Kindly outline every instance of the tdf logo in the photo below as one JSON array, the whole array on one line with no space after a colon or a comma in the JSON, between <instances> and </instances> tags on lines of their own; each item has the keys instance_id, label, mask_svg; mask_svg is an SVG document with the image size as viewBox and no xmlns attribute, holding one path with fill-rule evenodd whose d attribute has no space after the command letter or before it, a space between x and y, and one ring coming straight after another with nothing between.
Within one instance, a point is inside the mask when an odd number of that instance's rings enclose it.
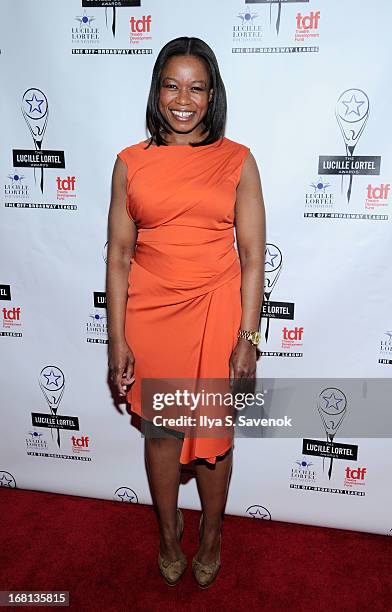
<instances>
[{"instance_id":1,"label":"tdf logo","mask_svg":"<svg viewBox=\"0 0 392 612\"><path fill-rule=\"evenodd\" d=\"M367 198L370 200L388 199L388 197L390 189L390 184L382 184L379 186L373 187L370 183L367 187Z\"/></svg>"},{"instance_id":2,"label":"tdf logo","mask_svg":"<svg viewBox=\"0 0 392 612\"><path fill-rule=\"evenodd\" d=\"M11 309L3 308L2 310L3 314L4 322L8 323L21 320L20 319L21 311L21 307L14 307Z\"/></svg>"},{"instance_id":3,"label":"tdf logo","mask_svg":"<svg viewBox=\"0 0 392 612\"><path fill-rule=\"evenodd\" d=\"M367 470L367 468L365 467L360 467L355 469L349 468L351 467L346 467L345 471L345 475L346 479L360 481L364 481Z\"/></svg>"},{"instance_id":4,"label":"tdf logo","mask_svg":"<svg viewBox=\"0 0 392 612\"><path fill-rule=\"evenodd\" d=\"M147 15L149 16L144 16L140 19L135 19L137 18L133 17L130 19L131 31L133 34L140 33L150 33L151 29L151 15Z\"/></svg>"},{"instance_id":5,"label":"tdf logo","mask_svg":"<svg viewBox=\"0 0 392 612\"><path fill-rule=\"evenodd\" d=\"M320 16L320 11L311 11L309 15L302 16L300 12L297 13L296 18L297 29L301 30L318 29L319 22Z\"/></svg>"},{"instance_id":6,"label":"tdf logo","mask_svg":"<svg viewBox=\"0 0 392 612\"><path fill-rule=\"evenodd\" d=\"M60 176L56 178L57 189L61 191L74 191L75 189L75 180L76 180L75 176L69 176L63 180Z\"/></svg>"}]
</instances>

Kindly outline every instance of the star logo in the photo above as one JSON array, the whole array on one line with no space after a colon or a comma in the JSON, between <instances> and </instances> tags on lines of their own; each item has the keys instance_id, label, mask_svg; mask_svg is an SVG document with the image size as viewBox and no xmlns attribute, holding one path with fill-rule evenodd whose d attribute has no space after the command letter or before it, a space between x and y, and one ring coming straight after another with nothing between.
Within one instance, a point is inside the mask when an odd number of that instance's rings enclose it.
<instances>
[{"instance_id":1,"label":"star logo","mask_svg":"<svg viewBox=\"0 0 392 612\"><path fill-rule=\"evenodd\" d=\"M120 487L115 493L115 498L120 500L121 502L128 503L136 504L138 503L138 499L137 494L133 490L128 487Z\"/></svg>"},{"instance_id":2,"label":"star logo","mask_svg":"<svg viewBox=\"0 0 392 612\"><path fill-rule=\"evenodd\" d=\"M271 266L271 268L274 268L274 260L277 256L278 258L278 254L272 254L268 247L266 250L265 256L266 254L265 264Z\"/></svg>"},{"instance_id":3,"label":"star logo","mask_svg":"<svg viewBox=\"0 0 392 612\"><path fill-rule=\"evenodd\" d=\"M322 396L325 401L326 401L326 405L324 407L325 410L336 410L336 412L340 412L340 408L339 403L343 401L343 398L336 397L334 392L333 392L328 396L324 395Z\"/></svg>"},{"instance_id":4,"label":"star logo","mask_svg":"<svg viewBox=\"0 0 392 612\"><path fill-rule=\"evenodd\" d=\"M348 100L342 100L342 103L346 108L345 116L349 116L352 113L360 118L361 114L359 111L360 107L364 105L366 101L361 101L356 99L355 94L352 94L351 98Z\"/></svg>"},{"instance_id":5,"label":"star logo","mask_svg":"<svg viewBox=\"0 0 392 612\"><path fill-rule=\"evenodd\" d=\"M44 376L47 380L47 385L55 385L58 389L58 379L62 377L59 375L56 376L52 369L49 374L44 374Z\"/></svg>"},{"instance_id":6,"label":"star logo","mask_svg":"<svg viewBox=\"0 0 392 612\"><path fill-rule=\"evenodd\" d=\"M0 477L0 487L11 487L12 479L13 478L7 478L6 474L4 472Z\"/></svg>"},{"instance_id":7,"label":"star logo","mask_svg":"<svg viewBox=\"0 0 392 612\"><path fill-rule=\"evenodd\" d=\"M261 520L271 520L271 515L269 511L264 507L259 505L255 505L248 508L247 507L246 513L253 518Z\"/></svg>"},{"instance_id":8,"label":"star logo","mask_svg":"<svg viewBox=\"0 0 392 612\"><path fill-rule=\"evenodd\" d=\"M35 92L34 92L32 97L30 100L26 99L26 103L29 104L30 108L29 111L30 113L37 112L41 114L42 112L41 106L44 102L44 99L41 100L37 98Z\"/></svg>"}]
</instances>

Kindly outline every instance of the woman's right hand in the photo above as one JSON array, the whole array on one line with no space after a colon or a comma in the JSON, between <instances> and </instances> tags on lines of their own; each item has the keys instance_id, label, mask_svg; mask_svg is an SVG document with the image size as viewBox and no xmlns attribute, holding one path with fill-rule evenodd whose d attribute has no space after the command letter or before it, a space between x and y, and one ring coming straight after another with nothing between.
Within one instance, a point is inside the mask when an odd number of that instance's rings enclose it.
<instances>
[{"instance_id":1,"label":"woman's right hand","mask_svg":"<svg viewBox=\"0 0 392 612\"><path fill-rule=\"evenodd\" d=\"M109 363L108 361L110 379L114 384L120 396L126 396L128 386L134 382L135 376L133 375L135 359L133 352L124 339L123 341L109 339Z\"/></svg>"}]
</instances>

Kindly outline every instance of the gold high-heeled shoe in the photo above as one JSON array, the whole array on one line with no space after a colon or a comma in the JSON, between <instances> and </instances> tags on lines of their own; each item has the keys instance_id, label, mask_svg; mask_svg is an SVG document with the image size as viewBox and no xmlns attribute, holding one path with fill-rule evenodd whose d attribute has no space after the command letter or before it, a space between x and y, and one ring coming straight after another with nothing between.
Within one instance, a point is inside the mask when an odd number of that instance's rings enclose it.
<instances>
[{"instance_id":1,"label":"gold high-heeled shoe","mask_svg":"<svg viewBox=\"0 0 392 612\"><path fill-rule=\"evenodd\" d=\"M219 549L218 558L214 561L208 564L204 564L197 560L195 556L192 560L192 568L194 576L197 582L201 588L206 588L210 586L214 581L219 571L221 564L220 554L221 542L222 537L220 532L219 537ZM200 532L202 524L203 517L203 513L201 514L199 525L199 540L200 538Z\"/></svg>"},{"instance_id":2,"label":"gold high-heeled shoe","mask_svg":"<svg viewBox=\"0 0 392 612\"><path fill-rule=\"evenodd\" d=\"M158 559L158 566L163 577L170 586L174 586L179 581L187 566L187 561L185 557L180 557L179 559L172 561L165 559L159 552ZM177 509L177 529L176 534L178 540L181 540L184 529L184 522L183 515L180 509Z\"/></svg>"}]
</instances>

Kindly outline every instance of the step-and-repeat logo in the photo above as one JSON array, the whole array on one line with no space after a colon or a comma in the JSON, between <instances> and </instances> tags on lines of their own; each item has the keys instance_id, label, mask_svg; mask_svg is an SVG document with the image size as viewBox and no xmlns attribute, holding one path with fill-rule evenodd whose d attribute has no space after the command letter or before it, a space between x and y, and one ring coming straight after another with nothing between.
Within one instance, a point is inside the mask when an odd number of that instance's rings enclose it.
<instances>
[{"instance_id":1,"label":"step-and-repeat logo","mask_svg":"<svg viewBox=\"0 0 392 612\"><path fill-rule=\"evenodd\" d=\"M307 186L307 190L304 195L305 209L310 210L333 210L334 204L334 195L332 191L332 186L328 179L327 179L322 176L318 176Z\"/></svg>"},{"instance_id":2,"label":"step-and-repeat logo","mask_svg":"<svg viewBox=\"0 0 392 612\"><path fill-rule=\"evenodd\" d=\"M124 487L120 487L114 492L113 497L114 500L127 503L137 504L138 502L138 497L135 491L129 487L123 486Z\"/></svg>"},{"instance_id":3,"label":"step-and-repeat logo","mask_svg":"<svg viewBox=\"0 0 392 612\"><path fill-rule=\"evenodd\" d=\"M367 94L358 88L344 90L338 97L335 108L335 117L345 149L345 155L320 155L318 159L318 168L319 178L312 183L313 191L308 190L305 196L305 207L304 218L327 218L377 220L387 220L389 215L366 213L333 211L336 201L337 194L331 176L340 177L340 186L339 205L348 208L354 200L356 207L360 206L371 210L388 205L390 184L385 182L358 182L354 198L355 177L359 177L371 175L380 176L381 156L377 155L358 155L358 144L368 122L370 110L370 102ZM311 209L318 212L309 212Z\"/></svg>"},{"instance_id":4,"label":"step-and-repeat logo","mask_svg":"<svg viewBox=\"0 0 392 612\"><path fill-rule=\"evenodd\" d=\"M330 387L322 390L317 399L317 408L327 440L320 440L304 438L302 442L302 459L297 459L291 468L289 488L305 491L352 495L360 497L366 496L364 490L354 488L357 483L365 484L365 477L366 469L350 465L345 465L342 470L340 464L338 473L334 474L334 464L335 460L357 462L358 458L358 445L336 442L335 437L346 415L348 402L346 395L340 388ZM321 462L321 473L317 472Z\"/></svg>"},{"instance_id":5,"label":"step-and-repeat logo","mask_svg":"<svg viewBox=\"0 0 392 612\"><path fill-rule=\"evenodd\" d=\"M42 148L43 141L48 121L49 113L49 106L47 97L39 88L30 88L23 94L21 107L22 113L27 125L35 147L35 150L25 150L19 149L13 150L13 163L14 167L26 167L34 169L34 176L36 180L36 170L40 168L40 181L39 183L42 194L44 191L44 168L65 168L65 160L64 151L46 150Z\"/></svg>"},{"instance_id":6,"label":"step-and-repeat logo","mask_svg":"<svg viewBox=\"0 0 392 612\"><path fill-rule=\"evenodd\" d=\"M86 324L86 340L88 343L99 344L108 344L107 325L107 318L106 313L96 311L89 314L89 317Z\"/></svg>"},{"instance_id":7,"label":"step-and-repeat logo","mask_svg":"<svg viewBox=\"0 0 392 612\"><path fill-rule=\"evenodd\" d=\"M74 21L78 22L71 27L71 39L73 45L91 46L98 45L100 41L100 30L96 23L96 17L88 13L85 9L82 15L75 16Z\"/></svg>"},{"instance_id":8,"label":"step-and-repeat logo","mask_svg":"<svg viewBox=\"0 0 392 612\"><path fill-rule=\"evenodd\" d=\"M265 54L288 53L296 54L301 53L313 53L319 51L318 43L321 14L319 10L306 11L302 7L296 14L290 13L289 21L285 21L284 34L281 30L282 14L282 4L288 3L293 4L307 4L310 0L246 0L239 6L232 28L232 36L233 42L232 53L261 53Z\"/></svg>"},{"instance_id":9,"label":"step-and-repeat logo","mask_svg":"<svg viewBox=\"0 0 392 612\"><path fill-rule=\"evenodd\" d=\"M2 307L1 310L2 327L1 325L0 335L10 335L20 337L22 337L21 327L22 325L22 321L21 306L15 306L13 307ZM6 331L10 332L12 333L6 333Z\"/></svg>"},{"instance_id":10,"label":"step-and-repeat logo","mask_svg":"<svg viewBox=\"0 0 392 612\"><path fill-rule=\"evenodd\" d=\"M62 201L75 199L77 197L76 180L76 176L57 176L56 178L57 196L57 200Z\"/></svg>"},{"instance_id":11,"label":"step-and-repeat logo","mask_svg":"<svg viewBox=\"0 0 392 612\"><path fill-rule=\"evenodd\" d=\"M19 338L23 337L22 328L22 309L20 305L14 306L8 303L5 305L0 305L0 317L1 321L0 330L0 336L14 337ZM11 301L11 285L0 284L0 302L4 301L8 302Z\"/></svg>"},{"instance_id":12,"label":"step-and-repeat logo","mask_svg":"<svg viewBox=\"0 0 392 612\"><path fill-rule=\"evenodd\" d=\"M140 17L131 16L130 21L130 44L135 45L139 45L147 41L151 42L152 38L151 31L152 19L152 15L144 15Z\"/></svg>"},{"instance_id":13,"label":"step-and-repeat logo","mask_svg":"<svg viewBox=\"0 0 392 612\"><path fill-rule=\"evenodd\" d=\"M6 471L0 471L0 487L9 488L16 488L16 481L13 475L10 473Z\"/></svg>"},{"instance_id":14,"label":"step-and-repeat logo","mask_svg":"<svg viewBox=\"0 0 392 612\"><path fill-rule=\"evenodd\" d=\"M314 467L314 463L308 460L304 456L300 459L295 460L294 464L291 469L291 474L290 479L292 482L313 483L316 481L316 471Z\"/></svg>"},{"instance_id":15,"label":"step-and-repeat logo","mask_svg":"<svg viewBox=\"0 0 392 612\"><path fill-rule=\"evenodd\" d=\"M233 25L232 34L233 43L243 46L245 45L250 46L260 42L262 39L262 27L258 13L252 10L245 5L237 12L236 19Z\"/></svg>"},{"instance_id":16,"label":"step-and-repeat logo","mask_svg":"<svg viewBox=\"0 0 392 612\"><path fill-rule=\"evenodd\" d=\"M24 200L28 199L29 195L29 187L26 181L26 177L24 173L16 168L12 168L8 174L6 181L7 181L4 185L4 195L5 199L15 199Z\"/></svg>"},{"instance_id":17,"label":"step-and-repeat logo","mask_svg":"<svg viewBox=\"0 0 392 612\"><path fill-rule=\"evenodd\" d=\"M264 506L255 504L255 505L250 506L246 509L245 514L250 517L253 518L261 520L271 520L271 514L269 510L265 507Z\"/></svg>"},{"instance_id":18,"label":"step-and-repeat logo","mask_svg":"<svg viewBox=\"0 0 392 612\"><path fill-rule=\"evenodd\" d=\"M49 409L49 413L37 412L31 412L33 430L29 434L26 440L27 452L28 456L38 456L48 458L71 460L92 461L87 454L89 450L89 436L74 432L80 432L78 416L60 415L60 409L65 389L65 376L62 370L54 365L48 365L41 369L38 379L38 383ZM50 429L51 440L46 441L45 434ZM65 441L69 446L62 450ZM50 452L54 444L55 450ZM70 436L68 432L72 432Z\"/></svg>"},{"instance_id":19,"label":"step-and-repeat logo","mask_svg":"<svg viewBox=\"0 0 392 612\"><path fill-rule=\"evenodd\" d=\"M71 28L72 54L134 55L144 55L153 53L153 48L142 46L145 42L152 43L152 23L153 19L151 14L134 14L130 16L119 10L123 7L132 7L137 8L142 6L141 0L82 0L82 13L73 17L73 23ZM125 19L129 21L127 35L125 39ZM114 44L118 45L123 43L123 47L114 47ZM94 13L94 9L100 9Z\"/></svg>"},{"instance_id":20,"label":"step-and-repeat logo","mask_svg":"<svg viewBox=\"0 0 392 612\"><path fill-rule=\"evenodd\" d=\"M269 341L271 320L294 320L294 302L289 302L275 301L271 300L272 293L276 285L282 269L283 261L282 252L279 247L271 243L267 243L265 250L264 298L262 308L262 320L265 319L266 325L264 334L266 343ZM271 350L262 351L262 355L266 356L285 357L302 357L303 353L298 351L297 348L302 346L303 333L304 329L302 326L291 326L285 325L281 327L280 350Z\"/></svg>"},{"instance_id":21,"label":"step-and-repeat logo","mask_svg":"<svg viewBox=\"0 0 392 612\"><path fill-rule=\"evenodd\" d=\"M8 182L5 186L5 198L4 207L9 208L23 208L46 209L77 210L77 205L66 204L55 202L43 201L49 184L49 191L54 192L54 181L47 182L45 174L46 169L65 169L65 151L44 148L44 142L49 116L49 104L47 96L41 89L34 87L26 90L22 97L21 108L22 114L34 145L34 149L12 149L13 165L12 171L8 175ZM75 195L74 184L66 185L67 180L73 181L74 177L58 176L56 180L57 186L57 200L64 200L69 197L72 190ZM31 202L31 196L32 192L41 201ZM31 190L29 183L32 176L34 177L33 186Z\"/></svg>"},{"instance_id":22,"label":"step-and-repeat logo","mask_svg":"<svg viewBox=\"0 0 392 612\"><path fill-rule=\"evenodd\" d=\"M376 184L370 183L366 186L365 195L365 208L367 209L374 210L382 207L386 207L389 205L390 187L390 183L386 183Z\"/></svg>"}]
</instances>

